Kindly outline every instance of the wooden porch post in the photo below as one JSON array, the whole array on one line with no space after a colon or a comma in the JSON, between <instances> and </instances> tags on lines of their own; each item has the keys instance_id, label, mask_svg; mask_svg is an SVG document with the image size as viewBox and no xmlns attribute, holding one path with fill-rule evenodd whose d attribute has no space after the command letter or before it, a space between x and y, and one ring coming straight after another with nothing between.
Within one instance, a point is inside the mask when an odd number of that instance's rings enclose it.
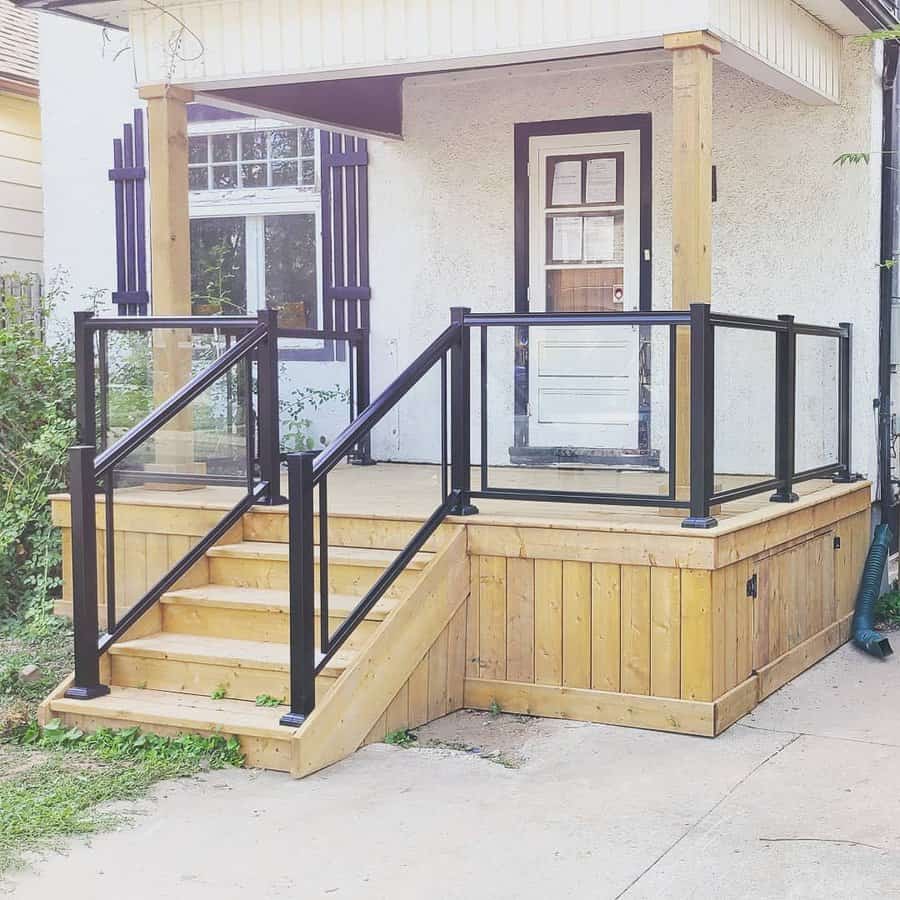
<instances>
[{"instance_id":1,"label":"wooden porch post","mask_svg":"<svg viewBox=\"0 0 900 900\"><path fill-rule=\"evenodd\" d=\"M187 105L193 98L192 91L169 85L153 85L140 88L139 96L147 102L148 119L149 205L152 313L157 316L189 316L191 312L190 229L189 231ZM153 364L154 398L157 405L169 397L191 378L191 333L184 330L153 331ZM194 469L192 422L190 410L175 416L170 426L156 436L156 459L161 468L181 472Z\"/></svg>"},{"instance_id":2,"label":"wooden porch post","mask_svg":"<svg viewBox=\"0 0 900 900\"><path fill-rule=\"evenodd\" d=\"M664 46L673 55L673 133L672 234L673 248L672 309L688 310L691 303L710 303L711 295L712 182L712 93L713 57L722 50L719 40L707 32L700 31L665 35ZM690 479L690 345L686 329L679 329L676 358L677 401L675 415L677 450L675 463L678 497L686 497Z\"/></svg>"}]
</instances>

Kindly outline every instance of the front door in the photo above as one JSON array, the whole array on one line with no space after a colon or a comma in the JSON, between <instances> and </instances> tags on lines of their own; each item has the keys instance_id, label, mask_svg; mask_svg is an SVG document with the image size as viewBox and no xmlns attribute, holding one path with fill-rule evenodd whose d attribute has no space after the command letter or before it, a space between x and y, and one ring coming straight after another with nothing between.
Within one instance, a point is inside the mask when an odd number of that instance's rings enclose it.
<instances>
[{"instance_id":1,"label":"front door","mask_svg":"<svg viewBox=\"0 0 900 900\"><path fill-rule=\"evenodd\" d=\"M634 131L532 136L529 145L529 288L531 312L605 312L638 310L640 302L640 132ZM630 450L639 446L639 329L635 326L564 327L529 328L529 377L528 440L531 447Z\"/></svg>"}]
</instances>

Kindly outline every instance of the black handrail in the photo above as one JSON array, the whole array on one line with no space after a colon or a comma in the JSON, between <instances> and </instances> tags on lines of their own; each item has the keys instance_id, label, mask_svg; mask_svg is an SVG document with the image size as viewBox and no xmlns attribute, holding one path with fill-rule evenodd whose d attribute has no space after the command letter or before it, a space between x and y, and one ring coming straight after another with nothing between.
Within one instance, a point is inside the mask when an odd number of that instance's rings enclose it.
<instances>
[{"instance_id":1,"label":"black handrail","mask_svg":"<svg viewBox=\"0 0 900 900\"><path fill-rule=\"evenodd\" d=\"M451 323L389 386L386 390L347 427L324 452L308 451L288 455L289 513L290 711L281 717L281 725L298 727L315 708L315 679L352 634L448 515L478 512L469 503L469 469L458 465L460 443L468 438L468 333L462 322L468 309L454 308ZM328 626L328 536L327 475L353 448L369 438L374 427L439 363L441 376L442 499L432 514L384 571L332 635ZM315 521L313 497L316 486L319 491L319 578L320 656L315 655ZM447 492L447 355L452 353L450 366L452 423L451 489Z\"/></svg>"}]
</instances>

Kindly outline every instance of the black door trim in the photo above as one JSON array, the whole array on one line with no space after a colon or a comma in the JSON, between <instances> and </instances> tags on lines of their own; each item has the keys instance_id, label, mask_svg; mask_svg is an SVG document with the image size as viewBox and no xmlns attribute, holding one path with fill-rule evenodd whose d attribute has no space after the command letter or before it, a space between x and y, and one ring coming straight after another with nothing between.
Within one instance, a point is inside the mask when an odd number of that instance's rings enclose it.
<instances>
[{"instance_id":1,"label":"black door trim","mask_svg":"<svg viewBox=\"0 0 900 900\"><path fill-rule=\"evenodd\" d=\"M538 136L638 130L640 137L640 218L639 309L652 309L652 121L650 113L619 116L590 117L514 124L514 223L515 311L528 312L530 222L529 218L530 196L528 169L530 137ZM550 448L529 446L527 409L529 388L528 369L528 329L519 329L516 338L515 363L515 414L514 447L510 448L511 462L521 464L545 464L556 461L617 466L659 466L659 453L650 448L649 355L649 330L641 327L638 448Z\"/></svg>"}]
</instances>

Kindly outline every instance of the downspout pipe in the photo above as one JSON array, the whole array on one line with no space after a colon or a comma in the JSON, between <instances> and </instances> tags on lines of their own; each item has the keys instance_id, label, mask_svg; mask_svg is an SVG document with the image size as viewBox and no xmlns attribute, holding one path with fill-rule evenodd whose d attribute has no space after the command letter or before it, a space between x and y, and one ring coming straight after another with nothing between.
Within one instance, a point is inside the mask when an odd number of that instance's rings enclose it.
<instances>
[{"instance_id":1,"label":"downspout pipe","mask_svg":"<svg viewBox=\"0 0 900 900\"><path fill-rule=\"evenodd\" d=\"M897 252L898 223L897 197L898 133L898 96L897 79L900 41L885 41L883 47L881 181L881 218L880 263L893 259ZM882 265L880 269L879 306L878 417L878 460L881 521L890 525L894 535L899 534L891 466L891 363L892 305L895 275L893 267Z\"/></svg>"},{"instance_id":2,"label":"downspout pipe","mask_svg":"<svg viewBox=\"0 0 900 900\"><path fill-rule=\"evenodd\" d=\"M892 538L889 526L883 523L876 527L873 541L868 554L862 576L851 628L853 642L864 651L878 658L885 658L893 654L889 640L884 634L874 629L874 614L875 606L880 594L882 580Z\"/></svg>"}]
</instances>

